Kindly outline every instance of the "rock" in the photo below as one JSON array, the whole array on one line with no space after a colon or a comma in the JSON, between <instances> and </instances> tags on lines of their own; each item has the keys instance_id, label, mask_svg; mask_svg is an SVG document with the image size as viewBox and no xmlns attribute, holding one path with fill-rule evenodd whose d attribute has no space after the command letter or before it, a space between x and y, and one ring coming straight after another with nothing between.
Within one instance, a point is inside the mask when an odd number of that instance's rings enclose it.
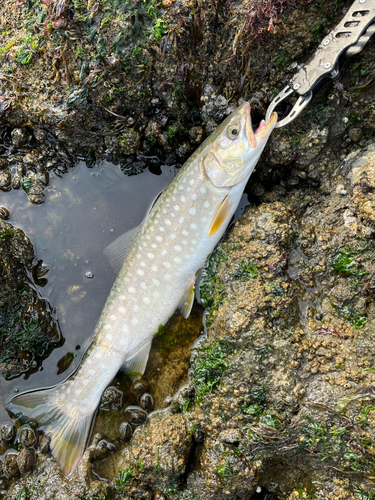
<instances>
[{"instance_id":1,"label":"rock","mask_svg":"<svg viewBox=\"0 0 375 500\"><path fill-rule=\"evenodd\" d=\"M10 217L10 213L8 209L4 207L0 207L0 219L4 220L8 220Z\"/></svg>"},{"instance_id":2,"label":"rock","mask_svg":"<svg viewBox=\"0 0 375 500\"><path fill-rule=\"evenodd\" d=\"M128 422L133 425L139 425L144 424L147 418L147 412L143 409L139 407L135 406L127 406L124 411L125 417Z\"/></svg>"},{"instance_id":3,"label":"rock","mask_svg":"<svg viewBox=\"0 0 375 500\"><path fill-rule=\"evenodd\" d=\"M9 164L8 163L8 159L6 158L0 157L0 171L6 170L7 169Z\"/></svg>"},{"instance_id":4,"label":"rock","mask_svg":"<svg viewBox=\"0 0 375 500\"><path fill-rule=\"evenodd\" d=\"M130 441L131 438L133 433L131 425L127 422L122 422L119 428L119 432L121 437L122 442L126 443Z\"/></svg>"},{"instance_id":5,"label":"rock","mask_svg":"<svg viewBox=\"0 0 375 500\"><path fill-rule=\"evenodd\" d=\"M139 402L140 406L146 411L148 412L152 410L154 406L154 399L151 394L147 393L145 393L140 397Z\"/></svg>"},{"instance_id":6,"label":"rock","mask_svg":"<svg viewBox=\"0 0 375 500\"><path fill-rule=\"evenodd\" d=\"M20 471L19 472L18 461L18 453L13 451L8 453L7 453L3 460L3 469L4 475L7 479L11 479L15 477Z\"/></svg>"},{"instance_id":7,"label":"rock","mask_svg":"<svg viewBox=\"0 0 375 500\"><path fill-rule=\"evenodd\" d=\"M19 437L21 446L25 448L30 448L28 447L34 446L37 440L35 433L32 429L28 427L24 427L20 432L20 436Z\"/></svg>"},{"instance_id":8,"label":"rock","mask_svg":"<svg viewBox=\"0 0 375 500\"><path fill-rule=\"evenodd\" d=\"M35 463L36 457L35 450L31 448L27 448L20 451L17 458L17 464L21 475L25 475L27 473L31 471Z\"/></svg>"},{"instance_id":9,"label":"rock","mask_svg":"<svg viewBox=\"0 0 375 500\"><path fill-rule=\"evenodd\" d=\"M6 442L10 442L14 439L15 435L15 427L12 423L8 422L4 424L3 424L0 429L1 438Z\"/></svg>"},{"instance_id":10,"label":"rock","mask_svg":"<svg viewBox=\"0 0 375 500\"><path fill-rule=\"evenodd\" d=\"M28 135L25 129L18 128L14 128L11 134L12 142L12 144L17 148L26 144L28 140Z\"/></svg>"},{"instance_id":11,"label":"rock","mask_svg":"<svg viewBox=\"0 0 375 500\"><path fill-rule=\"evenodd\" d=\"M3 171L5 172L0 172L0 189L6 191L10 189L11 181L11 175L9 171Z\"/></svg>"},{"instance_id":12,"label":"rock","mask_svg":"<svg viewBox=\"0 0 375 500\"><path fill-rule=\"evenodd\" d=\"M115 387L109 386L103 393L101 398L100 409L107 409L118 410L121 408L122 404L123 393Z\"/></svg>"}]
</instances>

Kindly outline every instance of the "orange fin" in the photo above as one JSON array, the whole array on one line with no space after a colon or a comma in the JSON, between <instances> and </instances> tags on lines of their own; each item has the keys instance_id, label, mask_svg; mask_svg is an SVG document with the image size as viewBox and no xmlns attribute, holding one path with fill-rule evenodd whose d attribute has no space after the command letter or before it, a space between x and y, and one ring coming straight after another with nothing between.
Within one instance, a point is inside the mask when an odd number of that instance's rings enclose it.
<instances>
[{"instance_id":1,"label":"orange fin","mask_svg":"<svg viewBox=\"0 0 375 500\"><path fill-rule=\"evenodd\" d=\"M215 234L221 226L226 219L232 207L231 199L229 194L227 194L227 195L224 199L219 208L208 232L208 236L211 236Z\"/></svg>"}]
</instances>

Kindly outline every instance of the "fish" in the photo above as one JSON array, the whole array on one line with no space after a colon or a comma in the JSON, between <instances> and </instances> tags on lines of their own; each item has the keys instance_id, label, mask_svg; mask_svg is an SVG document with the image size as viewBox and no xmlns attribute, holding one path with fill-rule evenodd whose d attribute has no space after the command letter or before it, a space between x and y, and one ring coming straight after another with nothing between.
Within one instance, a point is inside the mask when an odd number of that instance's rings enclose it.
<instances>
[{"instance_id":1,"label":"fish","mask_svg":"<svg viewBox=\"0 0 375 500\"><path fill-rule=\"evenodd\" d=\"M160 325L164 325L178 308L186 319L189 315L194 301L196 275L223 235L237 207L249 178L277 121L277 114L273 113L266 124L263 119L255 133L252 127L249 103L245 102L236 109L199 147L178 172L164 191L156 200L141 224L116 240L107 250L111 263L119 272L94 331L91 342L75 372L66 380L55 387L20 394L10 399L6 406L7 410L18 418L29 418L37 421L40 430L50 436L50 449L56 461L67 476L72 475L84 453L95 413L103 392L121 369L130 374L144 374L153 337Z\"/></svg>"}]
</instances>

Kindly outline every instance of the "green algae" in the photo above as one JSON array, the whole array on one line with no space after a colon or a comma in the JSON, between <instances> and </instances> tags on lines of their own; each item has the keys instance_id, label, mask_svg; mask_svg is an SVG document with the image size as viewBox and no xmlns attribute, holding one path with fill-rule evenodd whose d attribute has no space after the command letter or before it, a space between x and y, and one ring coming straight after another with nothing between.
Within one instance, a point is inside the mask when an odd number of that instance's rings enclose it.
<instances>
[{"instance_id":1,"label":"green algae","mask_svg":"<svg viewBox=\"0 0 375 500\"><path fill-rule=\"evenodd\" d=\"M227 359L229 356L235 352L234 345L229 341L225 340L221 340L211 344L202 350L202 354L196 359L193 376L196 389L195 400L196 404L199 404L205 394L214 390L219 384L222 375L229 366Z\"/></svg>"}]
</instances>

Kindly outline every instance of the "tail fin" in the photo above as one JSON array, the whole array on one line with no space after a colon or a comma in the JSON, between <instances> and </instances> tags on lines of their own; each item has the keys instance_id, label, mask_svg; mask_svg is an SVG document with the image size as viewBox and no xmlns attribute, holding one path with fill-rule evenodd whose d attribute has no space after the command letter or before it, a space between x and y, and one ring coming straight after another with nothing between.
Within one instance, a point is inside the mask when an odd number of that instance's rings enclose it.
<instances>
[{"instance_id":1,"label":"tail fin","mask_svg":"<svg viewBox=\"0 0 375 500\"><path fill-rule=\"evenodd\" d=\"M59 395L65 384L55 387L56 388L22 394L15 397L6 405L6 409L18 418L25 417L36 420L39 424L39 428L51 437L50 447L53 455L60 466L66 475L71 475L74 471L84 452L90 429L93 414L82 413L62 403L62 399Z\"/></svg>"}]
</instances>

